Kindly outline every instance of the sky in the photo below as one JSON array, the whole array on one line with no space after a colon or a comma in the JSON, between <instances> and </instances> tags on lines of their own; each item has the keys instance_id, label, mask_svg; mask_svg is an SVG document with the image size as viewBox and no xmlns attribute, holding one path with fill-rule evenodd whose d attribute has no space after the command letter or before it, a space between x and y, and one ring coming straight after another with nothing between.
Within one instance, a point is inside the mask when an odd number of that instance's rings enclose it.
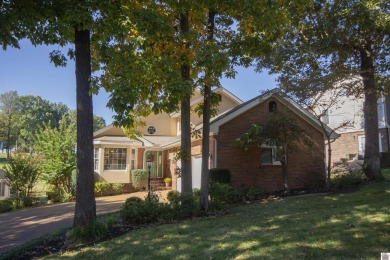
<instances>
[{"instance_id":1,"label":"sky","mask_svg":"<svg viewBox=\"0 0 390 260\"><path fill-rule=\"evenodd\" d=\"M61 102L67 105L71 109L75 109L76 103L76 95L75 68L74 61L69 61L67 67L56 67L50 62L49 53L54 50L62 50L58 47L54 46L40 46L34 47L27 41L20 41L20 49L10 48L0 51L0 94L10 91L17 91L19 95L32 95L39 96L52 102ZM246 101L260 94L260 90L271 89L277 86L276 79L276 75L268 75L268 73L255 73L253 68L237 68L238 73L235 79L221 79L222 86L244 101ZM93 95L94 114L103 117L108 124L112 123L114 112L106 106L110 94L101 89L98 95Z\"/></svg>"}]
</instances>

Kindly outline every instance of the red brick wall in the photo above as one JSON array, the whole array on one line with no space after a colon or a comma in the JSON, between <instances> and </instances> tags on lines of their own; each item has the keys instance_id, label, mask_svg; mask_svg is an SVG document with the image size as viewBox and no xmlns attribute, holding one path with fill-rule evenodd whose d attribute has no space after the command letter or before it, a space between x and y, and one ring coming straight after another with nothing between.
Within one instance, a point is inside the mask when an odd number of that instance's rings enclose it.
<instances>
[{"instance_id":1,"label":"red brick wall","mask_svg":"<svg viewBox=\"0 0 390 260\"><path fill-rule=\"evenodd\" d=\"M261 123L265 118L268 113L268 101L275 100L279 109L283 106L277 100L272 98L267 101L263 102L220 127L217 138L217 164L218 168L227 168L231 171L232 177L232 184L237 187L243 186L261 188L270 191L281 190L284 188L282 174L280 165L261 165L261 152L260 148L252 148L245 152L236 146L235 140L241 136L253 123ZM295 152L288 154L288 164L287 168L289 184L291 189L296 189L308 187L324 187L325 183L324 173L325 169L324 160L324 141L322 133L293 113L289 111L290 115L299 120L299 124L303 127L312 138L314 143L312 147L308 147L302 144Z\"/></svg>"},{"instance_id":2,"label":"red brick wall","mask_svg":"<svg viewBox=\"0 0 390 260\"><path fill-rule=\"evenodd\" d=\"M143 169L143 158L145 149L143 148L138 148L138 152L137 165L137 169Z\"/></svg>"},{"instance_id":3,"label":"red brick wall","mask_svg":"<svg viewBox=\"0 0 390 260\"><path fill-rule=\"evenodd\" d=\"M364 131L358 131L356 132L344 133L340 135L340 137L334 141L331 145L332 153L332 157L331 159L332 163L341 161L341 159L345 159L350 160L349 156L353 157L353 155L357 155L359 150L358 143L358 137L364 135Z\"/></svg>"}]
</instances>

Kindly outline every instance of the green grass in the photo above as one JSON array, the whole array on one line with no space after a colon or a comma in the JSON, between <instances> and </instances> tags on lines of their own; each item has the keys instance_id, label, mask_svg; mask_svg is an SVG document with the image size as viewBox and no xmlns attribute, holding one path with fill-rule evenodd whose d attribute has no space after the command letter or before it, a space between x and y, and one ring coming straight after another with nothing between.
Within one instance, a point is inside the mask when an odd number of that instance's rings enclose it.
<instances>
[{"instance_id":1,"label":"green grass","mask_svg":"<svg viewBox=\"0 0 390 260\"><path fill-rule=\"evenodd\" d=\"M67 252L61 256L51 256L47 258L105 259L109 257L113 259L261 259L314 259L379 259L381 252L390 252L390 187L389 183L390 169L384 171L388 181L367 185L357 192L334 195L292 198L277 201L240 206L230 209L228 213L213 218L149 227L131 232L121 237L90 247L77 251Z\"/></svg>"}]
</instances>

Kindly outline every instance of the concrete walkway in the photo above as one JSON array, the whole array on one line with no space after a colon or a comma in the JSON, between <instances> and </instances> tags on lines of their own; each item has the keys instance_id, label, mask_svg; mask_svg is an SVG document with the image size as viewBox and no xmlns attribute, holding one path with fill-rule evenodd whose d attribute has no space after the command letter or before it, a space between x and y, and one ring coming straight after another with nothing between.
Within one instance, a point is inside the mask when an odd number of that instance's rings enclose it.
<instances>
[{"instance_id":1,"label":"concrete walkway","mask_svg":"<svg viewBox=\"0 0 390 260\"><path fill-rule=\"evenodd\" d=\"M27 242L40 237L44 235L52 233L63 228L70 227L73 222L75 202L70 202L68 203L62 203L40 207L25 209L7 213L0 214L0 255L11 249L21 245ZM148 192L138 192L134 193L121 195L96 198L97 215L101 214L118 211L128 197L136 196L144 199ZM159 191L160 201L166 201L166 195L168 191Z\"/></svg>"}]
</instances>

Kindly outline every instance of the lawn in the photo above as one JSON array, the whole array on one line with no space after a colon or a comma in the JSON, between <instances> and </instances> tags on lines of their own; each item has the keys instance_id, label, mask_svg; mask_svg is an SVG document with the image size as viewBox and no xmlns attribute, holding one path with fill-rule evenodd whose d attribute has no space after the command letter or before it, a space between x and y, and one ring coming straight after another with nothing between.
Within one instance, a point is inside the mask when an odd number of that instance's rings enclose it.
<instances>
[{"instance_id":1,"label":"lawn","mask_svg":"<svg viewBox=\"0 0 390 260\"><path fill-rule=\"evenodd\" d=\"M148 227L134 231L115 239L77 251L68 252L61 256L51 256L46 258L56 259L60 257L82 259L146 259L263 259L293 259L298 258L315 259L355 259L359 258L380 259L380 252L390 252L390 187L389 183L390 169L384 173L388 178L386 182L369 184L356 192L341 194L292 198L240 206L229 209L226 213L214 217L171 224Z\"/></svg>"}]
</instances>

